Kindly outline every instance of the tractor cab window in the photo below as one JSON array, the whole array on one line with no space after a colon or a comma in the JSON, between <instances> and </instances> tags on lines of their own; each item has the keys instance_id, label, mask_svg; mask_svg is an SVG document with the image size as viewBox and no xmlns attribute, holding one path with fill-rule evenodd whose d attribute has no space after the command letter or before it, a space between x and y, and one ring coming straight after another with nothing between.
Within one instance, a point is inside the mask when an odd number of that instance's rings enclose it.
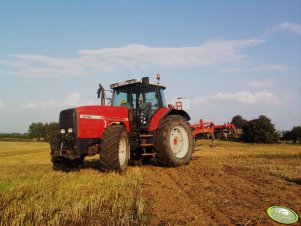
<instances>
[{"instance_id":1,"label":"tractor cab window","mask_svg":"<svg viewBox=\"0 0 301 226\"><path fill-rule=\"evenodd\" d=\"M162 103L162 107L167 107L164 94L164 91L161 87L160 92Z\"/></svg>"},{"instance_id":2,"label":"tractor cab window","mask_svg":"<svg viewBox=\"0 0 301 226\"><path fill-rule=\"evenodd\" d=\"M129 108L129 109L136 108L136 94L131 92L133 91L132 90L127 88L122 89L114 90L113 97L112 106L123 106Z\"/></svg>"},{"instance_id":3,"label":"tractor cab window","mask_svg":"<svg viewBox=\"0 0 301 226\"><path fill-rule=\"evenodd\" d=\"M145 102L143 103L148 103L146 104L150 105L150 109L152 110L156 110L158 107L158 102L157 93L152 91L150 92L145 93Z\"/></svg>"},{"instance_id":4,"label":"tractor cab window","mask_svg":"<svg viewBox=\"0 0 301 226\"><path fill-rule=\"evenodd\" d=\"M144 113L149 116L153 115L153 114L156 110L160 108L160 104L159 99L160 101L160 95L162 96L157 87L151 86L147 86L149 87L144 88L140 95L139 99L141 102L141 112Z\"/></svg>"}]
</instances>

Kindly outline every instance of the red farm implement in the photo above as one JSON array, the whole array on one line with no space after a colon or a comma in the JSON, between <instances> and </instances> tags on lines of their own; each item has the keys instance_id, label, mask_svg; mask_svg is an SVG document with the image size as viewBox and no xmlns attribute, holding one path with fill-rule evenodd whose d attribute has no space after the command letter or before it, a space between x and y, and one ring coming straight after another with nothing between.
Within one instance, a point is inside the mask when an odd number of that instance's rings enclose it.
<instances>
[{"instance_id":1,"label":"red farm implement","mask_svg":"<svg viewBox=\"0 0 301 226\"><path fill-rule=\"evenodd\" d=\"M229 139L227 138L232 138L236 136L237 134L237 129L233 124L229 123L230 122L220 125L216 125L212 122L208 121L209 122L204 122L201 118L199 122L200 123L191 125L191 126L195 140L206 137L211 138L214 142L215 138L215 137Z\"/></svg>"}]
</instances>

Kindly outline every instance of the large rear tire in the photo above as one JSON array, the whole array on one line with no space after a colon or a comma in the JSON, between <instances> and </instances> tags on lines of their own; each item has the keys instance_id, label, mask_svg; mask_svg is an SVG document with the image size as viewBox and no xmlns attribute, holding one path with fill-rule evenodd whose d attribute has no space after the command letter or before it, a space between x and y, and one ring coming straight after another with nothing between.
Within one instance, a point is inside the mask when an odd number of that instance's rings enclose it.
<instances>
[{"instance_id":1,"label":"large rear tire","mask_svg":"<svg viewBox=\"0 0 301 226\"><path fill-rule=\"evenodd\" d=\"M163 119L159 126L155 141L155 148L157 156L159 162L161 162L163 166L170 167L178 166L188 164L191 159L194 148L194 142L190 126L184 117L177 115L171 115Z\"/></svg>"},{"instance_id":2,"label":"large rear tire","mask_svg":"<svg viewBox=\"0 0 301 226\"><path fill-rule=\"evenodd\" d=\"M128 162L130 154L130 149L128 136L125 127L121 125L113 125L107 128L106 128L103 134L101 145L100 156L101 171L107 171L124 172L128 166Z\"/></svg>"}]
</instances>

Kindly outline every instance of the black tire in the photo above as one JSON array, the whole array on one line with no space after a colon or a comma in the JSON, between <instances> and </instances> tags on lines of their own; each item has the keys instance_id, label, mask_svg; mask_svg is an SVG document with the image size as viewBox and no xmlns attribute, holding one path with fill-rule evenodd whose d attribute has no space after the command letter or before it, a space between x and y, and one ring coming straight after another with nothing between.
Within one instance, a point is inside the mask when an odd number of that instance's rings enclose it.
<instances>
[{"instance_id":1,"label":"black tire","mask_svg":"<svg viewBox=\"0 0 301 226\"><path fill-rule=\"evenodd\" d=\"M58 171L68 172L72 171L76 171L80 170L80 169L83 165L83 163L84 157L77 159L72 160L61 157L54 157L56 158L52 158L53 167L53 170Z\"/></svg>"},{"instance_id":2,"label":"black tire","mask_svg":"<svg viewBox=\"0 0 301 226\"><path fill-rule=\"evenodd\" d=\"M51 152L51 154L53 150L57 150L60 149L61 142L61 138L60 135L55 135L50 141Z\"/></svg>"},{"instance_id":3,"label":"black tire","mask_svg":"<svg viewBox=\"0 0 301 226\"><path fill-rule=\"evenodd\" d=\"M62 142L60 135L55 135L57 136L54 136L50 143L51 149L51 153L50 153L52 156L51 160L53 165L53 170L58 171L68 172L71 171L76 171L80 169L83 165L84 157L82 156L81 158L73 159L67 159L62 156L60 156L54 155L54 150L59 150Z\"/></svg>"},{"instance_id":4,"label":"black tire","mask_svg":"<svg viewBox=\"0 0 301 226\"><path fill-rule=\"evenodd\" d=\"M184 117L177 115L171 115L163 119L159 125L155 141L155 149L157 156L158 161L164 166L169 167L179 166L181 165L188 164L191 159L192 155L194 151L194 142L190 126L186 119Z\"/></svg>"},{"instance_id":5,"label":"black tire","mask_svg":"<svg viewBox=\"0 0 301 226\"><path fill-rule=\"evenodd\" d=\"M107 128L106 128L103 134L102 138L100 154L100 162L102 171L107 171L124 172L128 166L128 162L130 154L130 149L128 135L124 126L120 125L113 125Z\"/></svg>"}]
</instances>

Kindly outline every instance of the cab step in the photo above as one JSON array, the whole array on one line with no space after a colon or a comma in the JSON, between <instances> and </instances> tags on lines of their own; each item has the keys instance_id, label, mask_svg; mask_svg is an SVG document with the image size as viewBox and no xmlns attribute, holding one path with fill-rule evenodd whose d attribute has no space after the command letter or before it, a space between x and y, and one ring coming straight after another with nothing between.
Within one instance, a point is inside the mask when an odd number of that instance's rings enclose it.
<instances>
[{"instance_id":1,"label":"cab step","mask_svg":"<svg viewBox=\"0 0 301 226\"><path fill-rule=\"evenodd\" d=\"M154 137L154 135L150 134L140 134L140 137L143 138L147 138Z\"/></svg>"},{"instance_id":2,"label":"cab step","mask_svg":"<svg viewBox=\"0 0 301 226\"><path fill-rule=\"evenodd\" d=\"M155 145L153 144L143 144L145 143L139 145L142 147L151 147Z\"/></svg>"},{"instance_id":3,"label":"cab step","mask_svg":"<svg viewBox=\"0 0 301 226\"><path fill-rule=\"evenodd\" d=\"M145 154L141 154L141 156L150 156L155 157L156 155L156 153L143 153Z\"/></svg>"}]
</instances>

